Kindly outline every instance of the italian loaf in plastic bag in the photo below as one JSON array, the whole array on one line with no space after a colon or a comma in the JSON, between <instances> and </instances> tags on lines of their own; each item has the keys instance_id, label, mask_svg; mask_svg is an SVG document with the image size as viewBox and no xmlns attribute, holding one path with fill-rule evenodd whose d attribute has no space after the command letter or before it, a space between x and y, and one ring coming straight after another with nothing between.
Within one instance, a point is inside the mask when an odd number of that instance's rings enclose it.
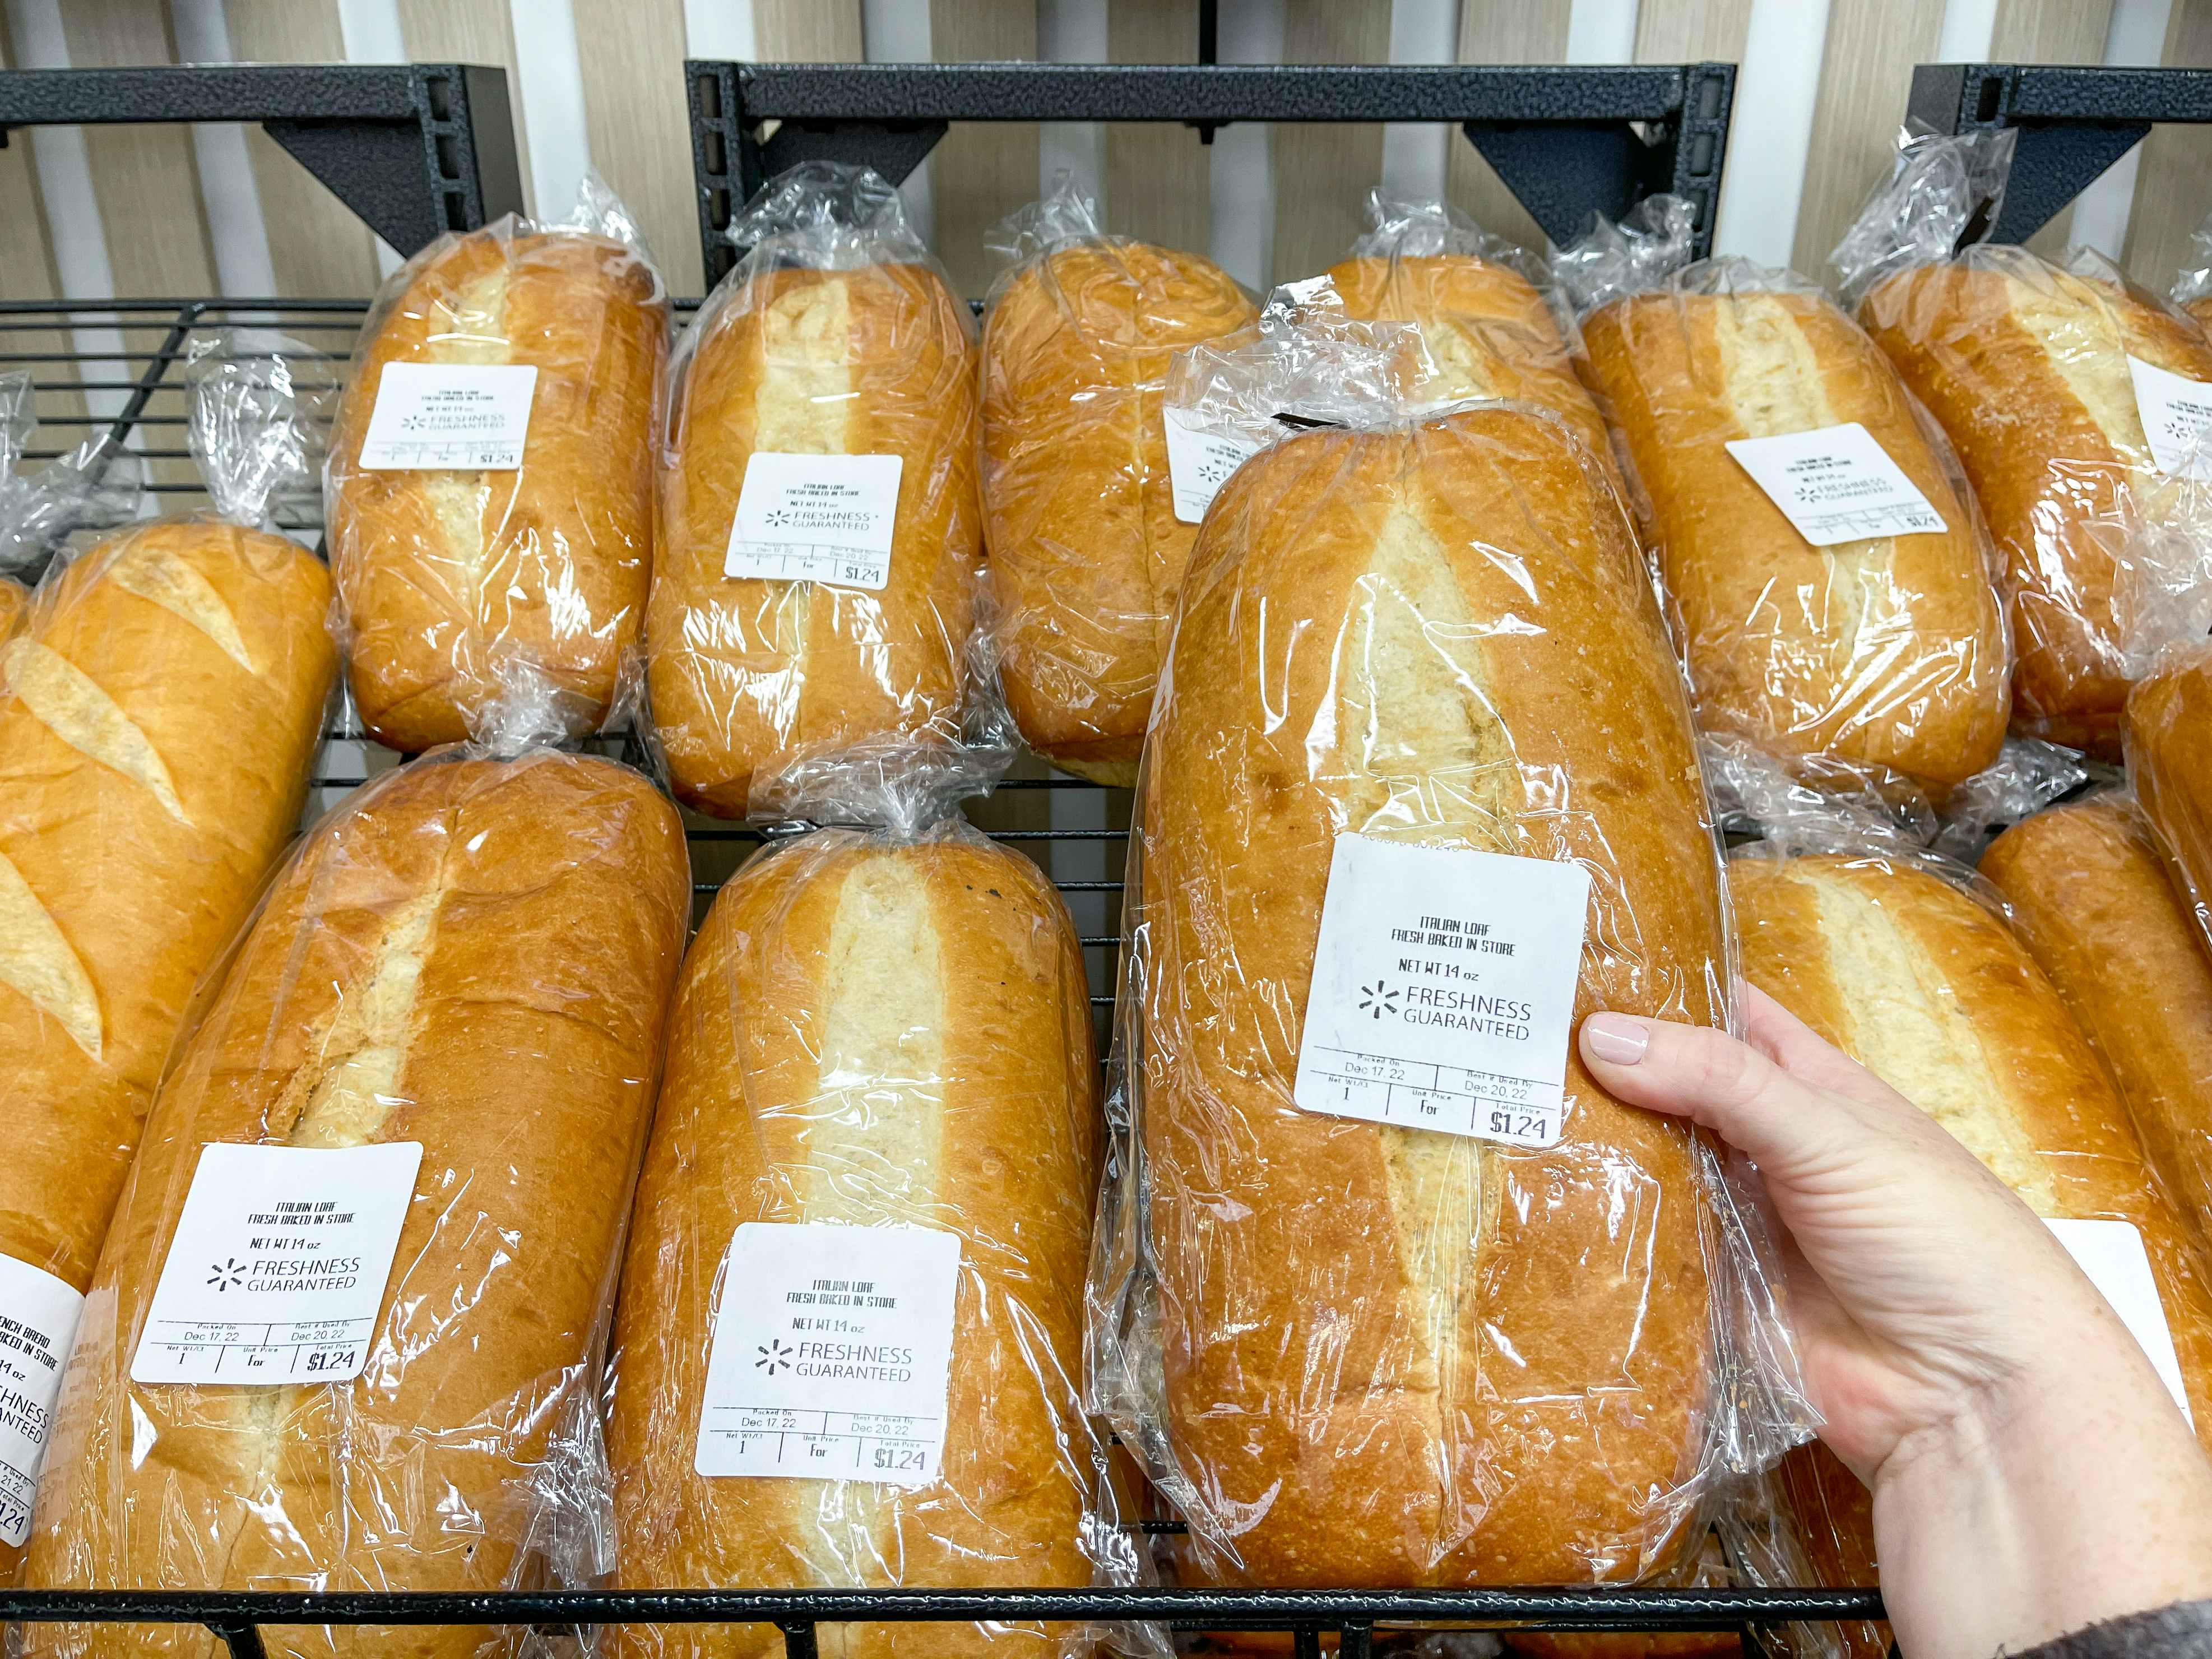
<instances>
[{"instance_id":1,"label":"italian loaf in plastic bag","mask_svg":"<svg viewBox=\"0 0 2212 1659\"><path fill-rule=\"evenodd\" d=\"M1276 307L1261 339L1182 359L1173 398L1206 426L1265 443L1215 497L1194 552L1148 738L1129 854L1113 1152L1092 1269L1090 1376L1095 1400L1189 1526L1192 1571L1213 1582L1284 1586L1569 1583L1648 1577L1687 1560L1724 1465L1753 1466L1804 1431L1751 1217L1706 1142L1600 1092L1571 1054L1571 1021L1597 1006L1725 1024L1733 964L1726 905L1681 679L1607 471L1555 414L1525 403L1412 410L1401 328L1319 319L1295 325Z\"/></svg>"},{"instance_id":2,"label":"italian loaf in plastic bag","mask_svg":"<svg viewBox=\"0 0 2212 1659\"><path fill-rule=\"evenodd\" d=\"M1879 766L1938 793L1990 764L2006 732L2012 664L1993 549L1948 445L1873 343L1813 282L1738 258L1691 259L1691 204L1665 195L1649 198L1619 226L1602 220L1553 259L1557 279L1579 314L1585 365L1633 477L1632 495L1705 727L1742 734L1777 750ZM1787 507L1768 491L1786 480Z\"/></svg>"},{"instance_id":3,"label":"italian loaf in plastic bag","mask_svg":"<svg viewBox=\"0 0 2212 1659\"><path fill-rule=\"evenodd\" d=\"M629 1242L608 1407L623 1584L632 1587L959 1589L1127 1583L1147 1575L1142 1539L1122 1529L1106 1474L1107 1446L1081 1408L1083 1285L1099 1157L1098 1081L1082 954L1062 900L1032 862L981 837L953 809L977 777L950 769L933 779L860 771L806 805L812 816L880 823L781 836L723 887L686 960L671 1021L667 1072ZM1087 1652L1095 1632L1032 1624L854 1624L838 1632L847 1656ZM781 1653L775 1627L630 1625L616 1639L623 1654Z\"/></svg>"},{"instance_id":4,"label":"italian loaf in plastic bag","mask_svg":"<svg viewBox=\"0 0 2212 1659\"><path fill-rule=\"evenodd\" d=\"M2179 456L2170 405L2178 382L2212 382L2212 340L2096 254L2077 248L2056 263L2020 247L1973 243L2000 204L2013 135L1984 133L1912 141L1832 257L1847 301L1912 391L1951 436L2002 556L2016 651L2013 719L2015 730L2118 760L2120 714L2131 672L2122 641L2130 578L2109 526L2156 514L2158 487Z\"/></svg>"},{"instance_id":5,"label":"italian loaf in plastic bag","mask_svg":"<svg viewBox=\"0 0 2212 1659\"><path fill-rule=\"evenodd\" d=\"M611 1491L595 1405L620 1249L659 1071L663 1019L690 914L689 866L677 811L645 776L612 762L537 746L562 728L558 703L509 711L499 754L469 745L441 751L361 787L307 835L216 974L167 1072L84 1307L26 1579L36 1588L478 1590L587 1584L612 1568ZM475 1655L516 1650L519 1630L285 1626L264 1631L272 1652ZM172 1651L179 1638L159 1625L43 1625L27 1632L27 1653L78 1656Z\"/></svg>"},{"instance_id":6,"label":"italian loaf in plastic bag","mask_svg":"<svg viewBox=\"0 0 2212 1659\"><path fill-rule=\"evenodd\" d=\"M1724 798L1762 820L1763 839L1735 848L1729 868L1747 980L1890 1085L1960 1141L2050 1225L2053 1241L2103 1291L2148 1360L2203 1436L2212 1435L2212 1287L2194 1236L2145 1154L2144 1139L2091 1039L2038 963L2000 891L1970 871L1926 850L1914 829L1881 817L1872 790L1846 812L1832 799L1771 781L1779 768L1741 748L1710 757ZM1808 1566L1819 1583L1869 1583L1875 1558L1870 1504L1863 1485L1822 1447L1807 1447L1788 1457L1765 1490L1795 1546L1748 1549L1739 1559L1778 1579ZM1844 1630L1847 1652L1880 1653L1872 1632ZM2033 817L1996 844L2039 832Z\"/></svg>"},{"instance_id":7,"label":"italian loaf in plastic bag","mask_svg":"<svg viewBox=\"0 0 2212 1659\"><path fill-rule=\"evenodd\" d=\"M315 401L292 376L316 374L311 355L269 338L193 336L185 356L193 402L188 437L219 512L136 521L135 464L96 442L9 491L0 542L46 566L33 600L0 653L0 1119L8 1124L8 1152L0 1160L0 1315L25 1328L24 1346L0 1351L0 1382L31 1402L0 1430L0 1583L12 1579L70 1337L193 984L229 940L299 823L337 664L325 623L331 590L323 566L295 542L258 529L272 491L312 481ZM75 551L70 540L102 518L128 526Z\"/></svg>"},{"instance_id":8,"label":"italian loaf in plastic bag","mask_svg":"<svg viewBox=\"0 0 2212 1659\"><path fill-rule=\"evenodd\" d=\"M1176 437L1163 422L1169 362L1174 353L1249 326L1256 313L1245 291L1205 257L1102 233L1095 204L1062 174L1052 193L994 227L991 246L1006 263L986 307L981 360L982 502L1005 696L1031 749L1064 769L1125 787L1133 781L1171 612L1200 515L1177 497L1170 465Z\"/></svg>"},{"instance_id":9,"label":"italian loaf in plastic bag","mask_svg":"<svg viewBox=\"0 0 2212 1659\"><path fill-rule=\"evenodd\" d=\"M325 474L329 550L341 598L352 697L369 735L409 753L474 735L514 679L534 676L558 691L562 731L573 737L598 729L637 672L653 549L653 441L668 349L669 298L635 222L595 176L587 176L570 216L543 224L507 215L487 228L441 236L388 277L364 322L356 368L341 405Z\"/></svg>"},{"instance_id":10,"label":"italian loaf in plastic bag","mask_svg":"<svg viewBox=\"0 0 2212 1659\"><path fill-rule=\"evenodd\" d=\"M647 618L649 695L656 740L679 800L719 817L745 817L755 787L794 761L889 735L940 744L956 742L980 550L974 322L905 220L892 187L866 169L813 161L773 179L732 223L730 235L746 252L695 316L672 357L659 478L661 538Z\"/></svg>"}]
</instances>

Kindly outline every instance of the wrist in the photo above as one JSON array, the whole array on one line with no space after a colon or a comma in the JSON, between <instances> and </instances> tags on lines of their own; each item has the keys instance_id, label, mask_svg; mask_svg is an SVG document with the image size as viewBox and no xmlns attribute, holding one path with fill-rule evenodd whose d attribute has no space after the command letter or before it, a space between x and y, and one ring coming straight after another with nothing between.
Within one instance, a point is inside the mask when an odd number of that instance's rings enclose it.
<instances>
[{"instance_id":1,"label":"wrist","mask_svg":"<svg viewBox=\"0 0 2212 1659\"><path fill-rule=\"evenodd\" d=\"M2034 1359L1962 1391L1956 1410L1905 1437L1876 1471L1873 1483L1875 1537L1884 1588L1901 1648L1918 1659L2014 1650L2121 1614L2212 1595L2212 1471L2185 1420L2118 1320L2100 1302L2040 1325Z\"/></svg>"}]
</instances>

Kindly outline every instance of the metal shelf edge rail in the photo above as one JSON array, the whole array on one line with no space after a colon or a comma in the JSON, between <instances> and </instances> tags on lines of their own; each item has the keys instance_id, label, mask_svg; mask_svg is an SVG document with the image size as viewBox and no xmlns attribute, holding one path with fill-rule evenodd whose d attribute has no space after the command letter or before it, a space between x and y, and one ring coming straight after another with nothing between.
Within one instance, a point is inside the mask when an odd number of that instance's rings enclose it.
<instances>
[{"instance_id":1,"label":"metal shelf edge rail","mask_svg":"<svg viewBox=\"0 0 2212 1659\"><path fill-rule=\"evenodd\" d=\"M1588 1588L1401 1590L1226 1590L1151 1587L1113 1589L963 1589L666 1590L448 1593L0 1590L0 1623L90 1620L201 1625L226 1643L234 1659L264 1659L262 1625L592 1626L629 1623L775 1623L784 1633L787 1659L814 1659L817 1624L849 1622L1157 1622L1187 1630L1294 1632L1300 1656L1318 1655L1322 1632L1337 1632L1344 1659L1366 1659L1376 1626L1422 1624L1466 1628L1505 1624L1559 1631L1717 1631L1799 1620L1875 1620L1883 1616L1878 1591Z\"/></svg>"},{"instance_id":2,"label":"metal shelf edge rail","mask_svg":"<svg viewBox=\"0 0 2212 1659\"><path fill-rule=\"evenodd\" d=\"M685 62L702 252L710 285L735 263L727 230L736 210L769 179L799 161L823 159L868 165L895 184L908 177L954 121L1176 121L1201 131L1237 122L1455 122L1548 234L1559 242L1579 232L1593 210L1616 218L1645 195L1668 190L1696 204L1696 254L1708 254L1727 140L1736 66L1716 62L1685 65L1362 66L747 64L717 59Z\"/></svg>"},{"instance_id":3,"label":"metal shelf edge rail","mask_svg":"<svg viewBox=\"0 0 2212 1659\"><path fill-rule=\"evenodd\" d=\"M459 64L233 65L0 71L0 143L12 129L56 125L102 125L156 122L258 122L265 131L402 255L410 255L447 230L471 229L523 204L506 75L499 68Z\"/></svg>"},{"instance_id":4,"label":"metal shelf edge rail","mask_svg":"<svg viewBox=\"0 0 2212 1659\"><path fill-rule=\"evenodd\" d=\"M2006 129L2016 131L2014 160L1991 241L2008 245L2025 241L2160 123L2212 124L2212 72L2202 70L1992 64L1921 64L1914 71L1907 117L1912 124L1942 134Z\"/></svg>"}]
</instances>

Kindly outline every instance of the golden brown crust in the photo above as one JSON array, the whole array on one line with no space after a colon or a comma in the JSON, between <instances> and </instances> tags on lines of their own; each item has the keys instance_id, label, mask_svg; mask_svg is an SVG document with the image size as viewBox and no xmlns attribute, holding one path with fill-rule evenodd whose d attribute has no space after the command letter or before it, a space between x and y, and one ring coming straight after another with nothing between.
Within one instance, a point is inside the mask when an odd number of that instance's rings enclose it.
<instances>
[{"instance_id":1,"label":"golden brown crust","mask_svg":"<svg viewBox=\"0 0 2212 1659\"><path fill-rule=\"evenodd\" d=\"M1064 906L1033 863L969 837L908 843L830 832L781 849L750 866L720 893L686 961L672 1018L665 1086L642 1178L618 1316L610 1432L623 1584L636 1587L1082 1585L1092 1571L1079 1546L1081 1428L1073 1419L1097 1144L1097 1088L1083 961ZM921 1487L696 1474L694 1462L721 1260L738 1224L757 1221L932 1226L963 1236L943 1480ZM824 1626L824 1651L845 1659L1049 1651L1042 1626ZM769 1626L629 1626L619 1637L624 1656L751 1656L781 1650Z\"/></svg>"},{"instance_id":2,"label":"golden brown crust","mask_svg":"<svg viewBox=\"0 0 2212 1659\"><path fill-rule=\"evenodd\" d=\"M46 589L20 635L0 651L0 1117L8 1126L8 1155L0 1158L0 1251L85 1288L192 984L228 941L299 821L337 658L325 624L331 586L322 566L294 542L211 521L175 520L128 530L83 555Z\"/></svg>"},{"instance_id":3,"label":"golden brown crust","mask_svg":"<svg viewBox=\"0 0 2212 1659\"><path fill-rule=\"evenodd\" d=\"M1146 931L1142 1121L1164 1340L1167 1427L1218 1576L1261 1585L1547 1583L1624 1577L1663 1566L1681 1544L1673 1492L1696 1467L1702 1435L1708 1299L1692 1144L1675 1126L1612 1102L1568 1054L1566 1139L1543 1152L1300 1112L1291 1089L1334 833L1347 829L1424 842L1583 860L1595 873L1599 918L1587 941L1577 1014L1601 1006L1717 1024L1728 972L1719 880L1680 680L1627 522L1597 466L1548 417L1490 407L1406 428L1295 436L1245 464L1213 503L1192 562L1143 785L1141 925ZM1594 1273L1589 1252L1619 1219L1605 1193L1629 1169L1641 1188L1628 1275Z\"/></svg>"},{"instance_id":4,"label":"golden brown crust","mask_svg":"<svg viewBox=\"0 0 2212 1659\"><path fill-rule=\"evenodd\" d=\"M28 592L21 584L10 578L0 577L0 643L4 643L23 621L28 603Z\"/></svg>"},{"instance_id":5,"label":"golden brown crust","mask_svg":"<svg viewBox=\"0 0 2212 1659\"><path fill-rule=\"evenodd\" d=\"M653 715L677 795L690 806L726 817L744 815L756 771L799 750L835 748L887 732L953 736L981 538L975 483L975 358L964 309L931 269L908 263L835 270L780 269L762 272L708 318L675 401L659 481L662 537L648 613L648 679ZM888 584L882 591L724 577L730 531L748 462L753 452L899 455L903 461Z\"/></svg>"},{"instance_id":6,"label":"golden brown crust","mask_svg":"<svg viewBox=\"0 0 2212 1659\"><path fill-rule=\"evenodd\" d=\"M2151 1163L2203 1250L2212 1249L2212 969L2190 912L2175 891L2148 830L2123 799L2107 798L2038 813L2009 830L1988 848L1978 866L2010 902L2018 930L2113 1075Z\"/></svg>"},{"instance_id":7,"label":"golden brown crust","mask_svg":"<svg viewBox=\"0 0 2212 1659\"><path fill-rule=\"evenodd\" d=\"M518 235L487 229L449 239L423 265L366 341L333 431L329 465L330 553L349 623L349 682L366 727L380 742L409 753L467 737L468 723L518 667L538 671L562 697L568 730L588 732L605 720L621 665L637 652L653 558L652 446L666 353L668 307L653 271L631 247L574 232ZM395 363L526 363L538 369L522 467L503 471L364 471L357 463L386 364Z\"/></svg>"},{"instance_id":8,"label":"golden brown crust","mask_svg":"<svg viewBox=\"0 0 2212 1659\"><path fill-rule=\"evenodd\" d=\"M1969 503L1956 490L1893 368L1863 333L1821 295L1794 292L1650 293L1607 306L1583 324L1588 367L1638 480L1645 532L1675 607L1701 722L1796 754L1832 754L1885 767L1941 789L1989 765L2002 743L2009 698L2005 627ZM1945 532L1810 547L1724 447L1727 442L1855 422L1864 427L1945 519Z\"/></svg>"},{"instance_id":9,"label":"golden brown crust","mask_svg":"<svg viewBox=\"0 0 2212 1659\"><path fill-rule=\"evenodd\" d=\"M2200 652L2167 663L2137 684L2124 707L2124 743L2129 779L2195 916L2200 936L2212 939L2212 653Z\"/></svg>"},{"instance_id":10,"label":"golden brown crust","mask_svg":"<svg viewBox=\"0 0 2212 1659\"><path fill-rule=\"evenodd\" d=\"M1256 312L1241 289L1207 258L1116 238L1072 244L1018 271L995 297L984 329L981 412L984 530L1000 618L1001 679L1009 707L1030 748L1058 763L1133 766L1141 744L1175 599L1197 527L1176 519L1161 410L1172 356L1250 324Z\"/></svg>"},{"instance_id":11,"label":"golden brown crust","mask_svg":"<svg viewBox=\"0 0 2212 1659\"><path fill-rule=\"evenodd\" d=\"M2149 1256L2201 1437L2212 1436L2212 1292L2179 1216L2152 1175L2124 1104L2062 999L2002 919L1935 874L1879 860L1820 855L1785 860L1738 856L1729 869L1746 977L1930 1115L2045 1218L2124 1220L2139 1230Z\"/></svg>"},{"instance_id":12,"label":"golden brown crust","mask_svg":"<svg viewBox=\"0 0 2212 1659\"><path fill-rule=\"evenodd\" d=\"M278 880L167 1075L95 1276L44 1480L26 1582L41 1587L486 1589L511 1583L550 1441L592 1408L592 1353L657 1082L662 1021L689 913L688 867L678 815L642 776L597 758L542 754L515 762L430 763L386 775L317 830ZM419 1141L422 1161L364 1376L349 1385L272 1389L132 1385L126 1373L203 1143L325 1145ZM481 1630L336 1631L270 1626L272 1653L473 1656L489 1633ZM208 1655L214 1639L186 1626L46 1625L29 1634L33 1655Z\"/></svg>"},{"instance_id":13,"label":"golden brown crust","mask_svg":"<svg viewBox=\"0 0 2212 1659\"><path fill-rule=\"evenodd\" d=\"M1530 401L1558 414L1613 477L1614 458L1611 441L1589 393L1576 374L1567 348L1540 295L1525 278L1504 265L1469 255L1358 256L1332 266L1327 275L1349 315L1358 319L1409 322L1419 327L1438 380L1420 388L1423 396L1446 399L1495 398Z\"/></svg>"},{"instance_id":14,"label":"golden brown crust","mask_svg":"<svg viewBox=\"0 0 2212 1659\"><path fill-rule=\"evenodd\" d=\"M1875 1550L1871 1496L1861 1480L1823 1445L1815 1441L1792 1449L1777 1466L1772 1483L1798 1542L1802 1546L1815 1585L1837 1588L1877 1588L1879 1581ZM1887 1621L1847 1620L1823 1627L1835 1632L1844 1659L1887 1659L1893 1638Z\"/></svg>"},{"instance_id":15,"label":"golden brown crust","mask_svg":"<svg viewBox=\"0 0 2212 1659\"><path fill-rule=\"evenodd\" d=\"M2128 688L2118 653L2113 544L2084 526L2118 514L2136 489L2130 474L2150 467L2125 359L2131 356L2195 380L2212 380L2212 342L2140 292L2062 272L2023 252L1995 250L1959 263L1916 267L1881 283L1861 301L1860 319L1951 437L2003 560L2017 660L2014 690L2014 728L2116 760L2119 716Z\"/></svg>"}]
</instances>

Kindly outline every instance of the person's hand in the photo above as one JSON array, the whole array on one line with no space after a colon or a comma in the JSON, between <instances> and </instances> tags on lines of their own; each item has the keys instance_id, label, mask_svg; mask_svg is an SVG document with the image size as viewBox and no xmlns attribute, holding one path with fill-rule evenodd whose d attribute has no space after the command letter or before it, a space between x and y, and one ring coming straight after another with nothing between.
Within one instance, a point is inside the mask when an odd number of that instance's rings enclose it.
<instances>
[{"instance_id":1,"label":"person's hand","mask_svg":"<svg viewBox=\"0 0 2212 1659\"><path fill-rule=\"evenodd\" d=\"M2212 1592L2212 1470L2134 1339L2034 1213L1935 1121L1756 990L1744 987L1745 1042L1717 1030L1612 1013L1592 1014L1578 1033L1581 1053L1599 1083L1623 1102L1697 1121L1756 1161L1783 1228L1787 1289L1809 1392L1827 1422L1820 1437L1872 1487L1883 1587L1903 1650L1917 1659L2039 1641L2106 1617Z\"/></svg>"}]
</instances>

